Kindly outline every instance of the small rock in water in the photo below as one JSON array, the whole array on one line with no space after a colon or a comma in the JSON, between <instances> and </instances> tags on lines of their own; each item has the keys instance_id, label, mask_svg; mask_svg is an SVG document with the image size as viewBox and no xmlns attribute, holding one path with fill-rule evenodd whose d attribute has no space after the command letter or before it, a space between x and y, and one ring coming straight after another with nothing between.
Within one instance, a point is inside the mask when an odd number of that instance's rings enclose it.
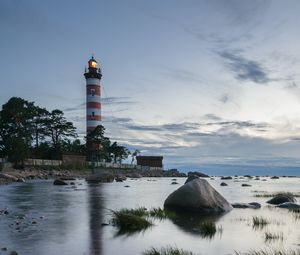
<instances>
[{"instance_id":1,"label":"small rock in water","mask_svg":"<svg viewBox=\"0 0 300 255\"><path fill-rule=\"evenodd\" d=\"M37 221L32 221L33 226L34 225L37 224Z\"/></svg>"},{"instance_id":2,"label":"small rock in water","mask_svg":"<svg viewBox=\"0 0 300 255\"><path fill-rule=\"evenodd\" d=\"M293 195L285 194L279 194L277 195L271 199L266 202L266 203L276 205L282 204L287 202L291 202L292 203L296 202L296 200Z\"/></svg>"},{"instance_id":3,"label":"small rock in water","mask_svg":"<svg viewBox=\"0 0 300 255\"><path fill-rule=\"evenodd\" d=\"M222 175L221 180L229 180L234 179L230 176L223 176Z\"/></svg>"},{"instance_id":4,"label":"small rock in water","mask_svg":"<svg viewBox=\"0 0 300 255\"><path fill-rule=\"evenodd\" d=\"M219 185L222 186L228 186L228 184L224 182L223 182Z\"/></svg>"},{"instance_id":5,"label":"small rock in water","mask_svg":"<svg viewBox=\"0 0 300 255\"><path fill-rule=\"evenodd\" d=\"M3 213L6 215L8 215L10 213L6 210L5 209Z\"/></svg>"},{"instance_id":6,"label":"small rock in water","mask_svg":"<svg viewBox=\"0 0 300 255\"><path fill-rule=\"evenodd\" d=\"M64 181L60 179L56 179L53 183L53 185L67 185L69 184Z\"/></svg>"},{"instance_id":7,"label":"small rock in water","mask_svg":"<svg viewBox=\"0 0 300 255\"><path fill-rule=\"evenodd\" d=\"M283 208L292 209L296 209L300 208L300 205L297 204L292 202L287 202L280 204L275 207Z\"/></svg>"},{"instance_id":8,"label":"small rock in water","mask_svg":"<svg viewBox=\"0 0 300 255\"><path fill-rule=\"evenodd\" d=\"M253 185L247 184L243 184L240 186L245 187L251 187Z\"/></svg>"},{"instance_id":9,"label":"small rock in water","mask_svg":"<svg viewBox=\"0 0 300 255\"><path fill-rule=\"evenodd\" d=\"M171 185L175 185L179 184L179 183L175 181L171 183Z\"/></svg>"},{"instance_id":10,"label":"small rock in water","mask_svg":"<svg viewBox=\"0 0 300 255\"><path fill-rule=\"evenodd\" d=\"M243 208L241 209L248 208L257 209L261 208L261 205L259 203L255 202L250 202L252 203L235 203L231 204L233 208Z\"/></svg>"},{"instance_id":11,"label":"small rock in water","mask_svg":"<svg viewBox=\"0 0 300 255\"><path fill-rule=\"evenodd\" d=\"M19 254L15 251L13 251L8 255L17 255Z\"/></svg>"},{"instance_id":12,"label":"small rock in water","mask_svg":"<svg viewBox=\"0 0 300 255\"><path fill-rule=\"evenodd\" d=\"M124 187L129 188L130 186L129 185L125 185Z\"/></svg>"},{"instance_id":13,"label":"small rock in water","mask_svg":"<svg viewBox=\"0 0 300 255\"><path fill-rule=\"evenodd\" d=\"M4 247L0 249L3 251L7 251L7 249L8 248Z\"/></svg>"},{"instance_id":14,"label":"small rock in water","mask_svg":"<svg viewBox=\"0 0 300 255\"><path fill-rule=\"evenodd\" d=\"M279 177L277 176L273 176L269 179L279 179Z\"/></svg>"}]
</instances>

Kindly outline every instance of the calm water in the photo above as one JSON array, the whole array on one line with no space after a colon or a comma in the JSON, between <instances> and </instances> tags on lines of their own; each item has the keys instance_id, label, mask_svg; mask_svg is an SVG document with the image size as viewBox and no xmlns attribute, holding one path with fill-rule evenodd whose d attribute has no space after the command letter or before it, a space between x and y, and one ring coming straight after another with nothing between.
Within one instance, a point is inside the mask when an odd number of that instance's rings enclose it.
<instances>
[{"instance_id":1,"label":"calm water","mask_svg":"<svg viewBox=\"0 0 300 255\"><path fill-rule=\"evenodd\" d=\"M208 255L234 254L234 250L243 251L259 248L280 247L298 249L300 244L300 219L296 219L293 214L284 209L269 209L264 202L268 199L253 197L259 191L283 191L300 192L300 178L281 178L277 180L259 181L253 180L249 181L253 187L241 187L241 183L247 180L232 180L226 181L230 186L221 187L219 178L209 181L229 202L259 202L263 204L263 208L258 210L248 209L235 209L229 213L215 219L217 225L220 231L211 239L203 237L194 231L194 225L201 219L191 218L174 223L170 220L154 221L155 225L143 232L128 236L118 236L115 228L111 226L104 226L100 224L109 222L111 215L110 209L130 208L144 206L148 208L155 207L162 207L165 199L170 193L179 187L179 185L170 185L171 178L144 178L136 180L128 180L122 183L111 183L95 185L88 185L82 180L77 180L75 187L69 186L65 187L53 186L51 181L41 181L0 187L0 209L8 208L10 215L0 215L0 247L6 247L10 250L15 250L22 254L122 254L141 254L144 250L154 247L174 246L192 251L198 254ZM262 229L252 229L252 216L263 216L269 219L271 223ZM277 241L265 242L264 235L266 231L282 235L284 239ZM183 184L186 178L177 178L177 182ZM0 254L9 254L1 250ZM131 187L125 188L125 184Z\"/></svg>"}]
</instances>

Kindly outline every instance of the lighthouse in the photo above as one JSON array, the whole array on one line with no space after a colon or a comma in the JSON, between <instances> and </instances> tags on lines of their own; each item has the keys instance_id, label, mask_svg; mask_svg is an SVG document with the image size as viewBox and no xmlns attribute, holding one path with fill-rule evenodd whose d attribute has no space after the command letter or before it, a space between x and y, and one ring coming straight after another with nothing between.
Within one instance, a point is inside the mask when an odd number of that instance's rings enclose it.
<instances>
[{"instance_id":1,"label":"lighthouse","mask_svg":"<svg viewBox=\"0 0 300 255\"><path fill-rule=\"evenodd\" d=\"M97 61L96 61L93 56L88 62L88 71L86 70L84 74L86 81L86 122L87 134L93 130L99 125L101 124L101 98L100 81L102 76L100 68L97 67Z\"/></svg>"}]
</instances>

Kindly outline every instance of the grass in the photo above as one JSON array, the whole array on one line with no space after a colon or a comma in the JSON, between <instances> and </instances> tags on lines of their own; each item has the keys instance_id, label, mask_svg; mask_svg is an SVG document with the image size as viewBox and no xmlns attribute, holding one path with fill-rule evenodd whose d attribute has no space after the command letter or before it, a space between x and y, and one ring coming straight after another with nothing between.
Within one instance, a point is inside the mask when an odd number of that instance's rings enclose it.
<instances>
[{"instance_id":1,"label":"grass","mask_svg":"<svg viewBox=\"0 0 300 255\"><path fill-rule=\"evenodd\" d=\"M144 252L143 251L143 255L191 255L195 254L193 253L192 252L176 248L168 247L166 248L157 249L155 248L151 248L151 249Z\"/></svg>"},{"instance_id":2,"label":"grass","mask_svg":"<svg viewBox=\"0 0 300 255\"><path fill-rule=\"evenodd\" d=\"M153 223L147 219L141 216L136 215L128 213L123 210L119 211L112 211L113 213L113 217L111 221L112 225L118 227L118 235L127 234L131 234L137 232L139 232L145 230L151 226L153 225Z\"/></svg>"},{"instance_id":3,"label":"grass","mask_svg":"<svg viewBox=\"0 0 300 255\"><path fill-rule=\"evenodd\" d=\"M120 213L133 215L141 217L148 216L147 208L143 207L139 207L135 209L122 209L119 211L118 212Z\"/></svg>"},{"instance_id":4,"label":"grass","mask_svg":"<svg viewBox=\"0 0 300 255\"><path fill-rule=\"evenodd\" d=\"M174 218L177 216L175 212L167 210L164 210L158 207L159 208L154 208L150 209L149 214L149 216L160 219L164 219L169 218L169 219Z\"/></svg>"},{"instance_id":5,"label":"grass","mask_svg":"<svg viewBox=\"0 0 300 255\"><path fill-rule=\"evenodd\" d=\"M290 212L294 214L295 218L295 219L299 220L300 218L300 208L290 208L289 211Z\"/></svg>"},{"instance_id":6,"label":"grass","mask_svg":"<svg viewBox=\"0 0 300 255\"><path fill-rule=\"evenodd\" d=\"M236 255L300 255L300 249L296 250L279 250L272 249L268 250L255 250L244 253L240 252L235 252Z\"/></svg>"},{"instance_id":7,"label":"grass","mask_svg":"<svg viewBox=\"0 0 300 255\"><path fill-rule=\"evenodd\" d=\"M267 198L274 197L278 195L291 196L296 197L300 197L300 193L286 192L277 192L273 193L267 193L259 194L255 194L254 197L263 197Z\"/></svg>"},{"instance_id":8,"label":"grass","mask_svg":"<svg viewBox=\"0 0 300 255\"><path fill-rule=\"evenodd\" d=\"M253 228L262 228L269 224L271 222L266 219L260 216L261 217L255 216L253 216L252 219L252 224Z\"/></svg>"},{"instance_id":9,"label":"grass","mask_svg":"<svg viewBox=\"0 0 300 255\"><path fill-rule=\"evenodd\" d=\"M118 211L112 211L113 215L111 222L112 225L118 227L118 235L125 234L130 234L141 231L145 230L149 227L153 225L152 221L149 220L150 217L160 219L172 218L173 219L177 216L173 211L164 210L160 208L153 208L149 211L144 207L140 207L135 209L127 209L125 208Z\"/></svg>"},{"instance_id":10,"label":"grass","mask_svg":"<svg viewBox=\"0 0 300 255\"><path fill-rule=\"evenodd\" d=\"M279 240L283 241L283 233L277 233L265 232L265 242L275 241Z\"/></svg>"}]
</instances>

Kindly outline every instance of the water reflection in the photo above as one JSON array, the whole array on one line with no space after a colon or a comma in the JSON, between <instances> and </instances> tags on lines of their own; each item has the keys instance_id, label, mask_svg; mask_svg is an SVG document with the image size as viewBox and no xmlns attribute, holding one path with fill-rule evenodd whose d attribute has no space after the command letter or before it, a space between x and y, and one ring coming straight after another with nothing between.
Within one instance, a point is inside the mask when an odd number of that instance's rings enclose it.
<instances>
[{"instance_id":1,"label":"water reflection","mask_svg":"<svg viewBox=\"0 0 300 255\"><path fill-rule=\"evenodd\" d=\"M177 216L175 217L170 218L171 221L183 231L190 234L194 235L198 235L204 238L211 239L216 235L214 234L222 234L222 228L221 226L217 226L216 223L224 214L218 214L214 213L206 214L186 212L177 212Z\"/></svg>"},{"instance_id":2,"label":"water reflection","mask_svg":"<svg viewBox=\"0 0 300 255\"><path fill-rule=\"evenodd\" d=\"M88 202L89 218L90 240L90 254L93 255L103 255L102 238L102 232L103 210L104 207L103 204L104 203L102 195L102 188L101 184L89 184L88 186L89 204Z\"/></svg>"}]
</instances>

